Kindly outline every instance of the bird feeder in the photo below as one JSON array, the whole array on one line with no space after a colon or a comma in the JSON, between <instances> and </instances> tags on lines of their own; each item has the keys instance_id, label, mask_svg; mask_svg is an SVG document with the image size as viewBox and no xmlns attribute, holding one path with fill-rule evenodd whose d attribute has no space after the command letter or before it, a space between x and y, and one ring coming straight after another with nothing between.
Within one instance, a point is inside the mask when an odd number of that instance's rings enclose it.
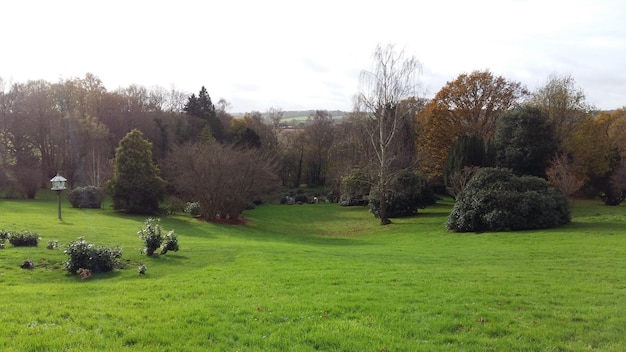
<instances>
[{"instance_id":1,"label":"bird feeder","mask_svg":"<svg viewBox=\"0 0 626 352\"><path fill-rule=\"evenodd\" d=\"M66 183L67 179L61 176L57 173L58 174L49 181L52 183L51 190L56 191L57 195L58 207L58 216L59 220L62 220L61 209L61 192L66 189Z\"/></svg>"},{"instance_id":2,"label":"bird feeder","mask_svg":"<svg viewBox=\"0 0 626 352\"><path fill-rule=\"evenodd\" d=\"M57 174L57 175L50 180L50 181L52 185L51 190L56 191L61 191L66 189L66 183L67 179Z\"/></svg>"}]
</instances>

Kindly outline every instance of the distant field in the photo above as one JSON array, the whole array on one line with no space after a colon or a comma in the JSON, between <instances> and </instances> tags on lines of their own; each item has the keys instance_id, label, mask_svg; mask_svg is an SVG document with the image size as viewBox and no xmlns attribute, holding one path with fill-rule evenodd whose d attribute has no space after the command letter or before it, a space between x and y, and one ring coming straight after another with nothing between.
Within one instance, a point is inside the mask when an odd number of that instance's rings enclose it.
<instances>
[{"instance_id":1,"label":"distant field","mask_svg":"<svg viewBox=\"0 0 626 352\"><path fill-rule=\"evenodd\" d=\"M250 223L245 226L207 224L181 214L161 219L163 227L177 232L182 250L152 259L138 253L142 245L136 234L145 217L121 215L109 210L76 210L63 203L63 223L56 219L56 200L51 192L43 192L39 200L0 200L0 229L37 231L43 239L38 248L15 248L9 245L0 251L0 283L2 287L0 343L1 351L318 351L626 351L626 207L603 207L599 203L578 201L575 206L573 223L555 230L510 233L459 234L446 232L444 224L452 205L448 199L424 210L417 217L395 220L393 226L381 227L364 208L346 208L331 204L305 205L266 205L245 213ZM92 243L123 246L126 268L83 281L63 271L63 250L46 250L47 240L58 240L64 244L82 235ZM18 267L27 258L37 265L32 271ZM148 266L146 275L140 276L135 268L138 262Z\"/></svg>"}]
</instances>

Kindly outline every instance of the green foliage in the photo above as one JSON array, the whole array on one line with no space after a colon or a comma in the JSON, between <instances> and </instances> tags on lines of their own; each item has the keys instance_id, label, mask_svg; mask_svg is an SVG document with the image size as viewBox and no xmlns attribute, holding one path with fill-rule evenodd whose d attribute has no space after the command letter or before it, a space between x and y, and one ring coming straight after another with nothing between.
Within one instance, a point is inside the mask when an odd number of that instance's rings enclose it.
<instances>
[{"instance_id":1,"label":"green foliage","mask_svg":"<svg viewBox=\"0 0 626 352\"><path fill-rule=\"evenodd\" d=\"M11 233L8 235L8 239L11 244L16 247L37 247L40 240L40 236L36 233L28 231L23 231L19 233Z\"/></svg>"},{"instance_id":2,"label":"green foliage","mask_svg":"<svg viewBox=\"0 0 626 352\"><path fill-rule=\"evenodd\" d=\"M546 178L546 170L550 164L551 159L558 149L558 142L553 124L538 108L526 105L506 113L500 120L497 126L494 142L495 142L497 167L511 168L516 175L530 175Z\"/></svg>"},{"instance_id":3,"label":"green foliage","mask_svg":"<svg viewBox=\"0 0 626 352\"><path fill-rule=\"evenodd\" d=\"M103 189L99 187L91 186L87 186L85 187L78 187L68 192L67 197L72 207L77 208L101 208L102 203L105 197L105 193Z\"/></svg>"},{"instance_id":4,"label":"green foliage","mask_svg":"<svg viewBox=\"0 0 626 352\"><path fill-rule=\"evenodd\" d=\"M193 94L189 97L184 109L187 114L204 120L208 129L202 129L202 131L208 131L218 142L222 142L225 136L224 127L222 123L217 116L215 107L205 87L203 85L198 95ZM206 134L203 138L208 138Z\"/></svg>"},{"instance_id":5,"label":"green foliage","mask_svg":"<svg viewBox=\"0 0 626 352\"><path fill-rule=\"evenodd\" d=\"M119 248L110 248L102 246L96 246L85 241L82 236L77 240L70 242L64 252L69 257L65 263L65 267L67 271L73 274L82 271L86 273L110 272L117 266L122 255L122 250Z\"/></svg>"},{"instance_id":6,"label":"green foliage","mask_svg":"<svg viewBox=\"0 0 626 352\"><path fill-rule=\"evenodd\" d=\"M160 223L160 219L149 218L144 221L143 226L137 233L144 242L144 251L148 256L152 256L157 249L161 248L161 254L166 254L168 250L177 251L179 249L177 237L172 229L167 234L163 235L163 231Z\"/></svg>"},{"instance_id":7,"label":"green foliage","mask_svg":"<svg viewBox=\"0 0 626 352\"><path fill-rule=\"evenodd\" d=\"M360 205L365 197L369 194L372 183L368 174L363 169L355 168L350 171L347 175L342 178L341 187L341 192L340 205Z\"/></svg>"},{"instance_id":8,"label":"green foliage","mask_svg":"<svg viewBox=\"0 0 626 352\"><path fill-rule=\"evenodd\" d=\"M543 179L531 176L518 177L513 174L511 170L495 168L483 168L470 180L466 187L459 195L447 222L447 229L460 232L505 231L529 229L550 228L570 222L569 206L565 196L551 186Z\"/></svg>"},{"instance_id":9,"label":"green foliage","mask_svg":"<svg viewBox=\"0 0 626 352\"><path fill-rule=\"evenodd\" d=\"M398 172L391 181L386 199L387 203L387 216L392 218L410 216L416 214L418 208L423 208L436 202L435 196L426 179L423 175L410 170L405 169ZM374 187L370 194L370 211L377 217L379 217L380 201L380 195Z\"/></svg>"},{"instance_id":10,"label":"green foliage","mask_svg":"<svg viewBox=\"0 0 626 352\"><path fill-rule=\"evenodd\" d=\"M113 200L113 209L122 210L132 213L152 214L158 210L160 202L165 196L165 183L159 176L159 170L152 160L151 143L143 138L141 132L135 129L130 132L121 140L116 152L114 163L114 175L109 184L109 191Z\"/></svg>"},{"instance_id":11,"label":"green foliage","mask_svg":"<svg viewBox=\"0 0 626 352\"><path fill-rule=\"evenodd\" d=\"M446 187L451 187L451 179L465 167L486 167L495 165L495 158L493 144L490 140L486 140L476 135L460 135L455 141L448 154L444 168L444 180Z\"/></svg>"}]
</instances>

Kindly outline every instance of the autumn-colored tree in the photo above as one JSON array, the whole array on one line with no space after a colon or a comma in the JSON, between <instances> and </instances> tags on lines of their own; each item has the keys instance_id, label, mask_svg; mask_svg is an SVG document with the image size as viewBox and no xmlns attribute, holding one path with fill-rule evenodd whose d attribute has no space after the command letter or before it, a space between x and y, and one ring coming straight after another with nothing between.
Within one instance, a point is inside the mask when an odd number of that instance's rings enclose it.
<instances>
[{"instance_id":1,"label":"autumn-colored tree","mask_svg":"<svg viewBox=\"0 0 626 352\"><path fill-rule=\"evenodd\" d=\"M550 166L547 168L546 173L547 179L551 185L563 193L566 197L570 197L578 191L584 185L584 179L576 173L572 160L564 153L558 153L552 158Z\"/></svg>"},{"instance_id":2,"label":"autumn-colored tree","mask_svg":"<svg viewBox=\"0 0 626 352\"><path fill-rule=\"evenodd\" d=\"M461 74L453 81L447 83L426 106L418 116L421 134L417 142L421 170L430 178L441 177L444 164L451 146L456 138L461 135L473 135L488 139L494 135L497 122L504 113L516 105L528 95L527 90L518 82L508 80L501 76L494 76L489 70Z\"/></svg>"},{"instance_id":3,"label":"autumn-colored tree","mask_svg":"<svg viewBox=\"0 0 626 352\"><path fill-rule=\"evenodd\" d=\"M564 147L572 153L577 172L585 177L586 183L596 189L607 205L618 205L622 200L619 192L615 193L610 184L611 175L617 170L621 163L620 147L617 142L610 138L610 131L613 120L610 114L601 114L593 119L589 118L579 123Z\"/></svg>"}]
</instances>

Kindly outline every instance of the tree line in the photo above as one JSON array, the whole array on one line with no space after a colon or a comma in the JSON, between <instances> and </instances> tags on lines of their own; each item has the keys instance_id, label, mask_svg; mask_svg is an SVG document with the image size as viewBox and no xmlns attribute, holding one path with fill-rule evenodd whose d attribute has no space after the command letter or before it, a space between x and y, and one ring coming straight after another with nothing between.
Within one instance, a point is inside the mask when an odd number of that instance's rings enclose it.
<instances>
[{"instance_id":1,"label":"tree line","mask_svg":"<svg viewBox=\"0 0 626 352\"><path fill-rule=\"evenodd\" d=\"M57 173L64 175L72 186L103 186L115 177L116 150L131 131L138 131L149 144L149 156L163 180L165 192L189 201L204 199L203 217L236 216L250 201L281 186L295 188L303 184L325 187L336 198L349 192L344 181L348 176L362 175L362 183L376 189L384 209L392 178L404 169L426 176L430 186L441 192L457 193L477 167L504 166L520 174L530 174L546 178L568 195L602 196L607 204L619 204L626 195L626 111L598 112L585 101L584 93L570 76L550 76L543 87L531 93L521 83L498 76L487 70L464 73L446 84L431 100L420 97L415 89L419 82L420 63L389 46L380 46L375 50L373 69L363 71L360 90L355 96L355 110L337 121L325 110L315 110L302 128L285 128L283 110L271 107L264 113L253 111L237 118L231 116L229 103L223 99L214 104L205 87L193 94L156 87L151 89L136 85L108 92L101 81L93 74L52 83L40 80L0 86L0 197L33 197ZM381 209L381 222L386 222L385 210ZM218 206L215 198L219 193L223 204Z\"/></svg>"}]
</instances>

